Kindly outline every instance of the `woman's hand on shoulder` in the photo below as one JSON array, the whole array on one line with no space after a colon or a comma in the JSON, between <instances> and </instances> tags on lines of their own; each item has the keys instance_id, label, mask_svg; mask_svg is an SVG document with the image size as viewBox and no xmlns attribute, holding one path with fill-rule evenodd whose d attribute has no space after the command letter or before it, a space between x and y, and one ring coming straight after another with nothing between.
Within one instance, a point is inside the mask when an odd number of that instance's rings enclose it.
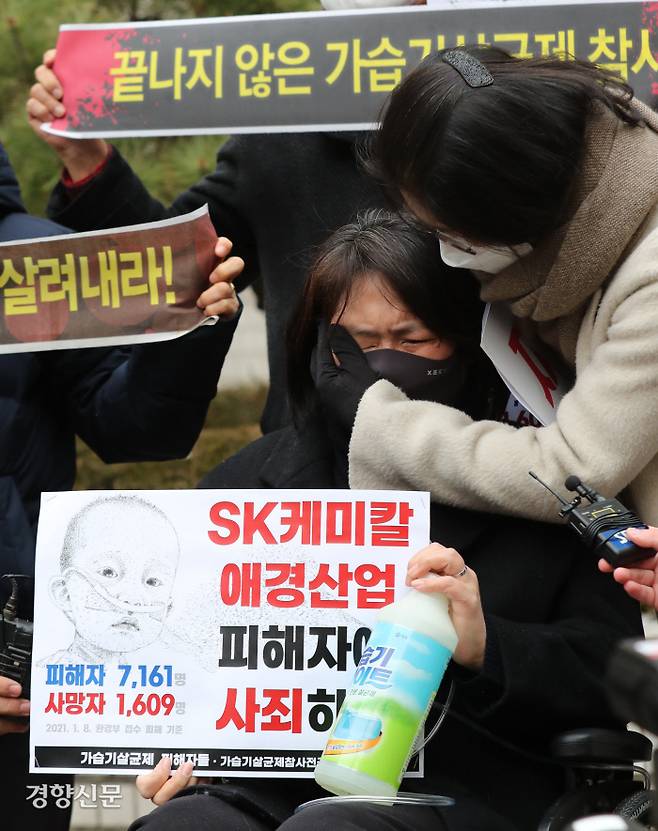
<instances>
[{"instance_id":1,"label":"woman's hand on shoulder","mask_svg":"<svg viewBox=\"0 0 658 831\"><path fill-rule=\"evenodd\" d=\"M192 776L193 766L191 762L183 763L178 769L172 773L171 766L171 758L163 757L150 773L139 775L136 779L136 787L142 798L149 799L157 806L164 804L185 788L196 784L197 780Z\"/></svg>"},{"instance_id":2,"label":"woman's hand on shoulder","mask_svg":"<svg viewBox=\"0 0 658 831\"><path fill-rule=\"evenodd\" d=\"M486 627L481 602L478 578L474 571L467 567L461 555L455 550L434 542L419 551L409 560L406 584L423 593L440 593L446 596L450 602L450 614L459 639L453 658L456 663L471 670L479 671L483 665L486 642Z\"/></svg>"}]
</instances>

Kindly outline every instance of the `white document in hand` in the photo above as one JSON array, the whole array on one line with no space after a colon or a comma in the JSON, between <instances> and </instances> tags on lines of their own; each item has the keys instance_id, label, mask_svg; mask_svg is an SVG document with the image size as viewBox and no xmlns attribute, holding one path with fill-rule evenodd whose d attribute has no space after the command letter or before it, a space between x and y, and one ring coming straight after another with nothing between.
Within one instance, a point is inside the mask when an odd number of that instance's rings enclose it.
<instances>
[{"instance_id":1,"label":"white document in hand","mask_svg":"<svg viewBox=\"0 0 658 831\"><path fill-rule=\"evenodd\" d=\"M521 333L520 323L504 303L487 304L483 318L481 346L518 402L545 426L553 422L560 402L573 383L572 374L561 359L548 346L526 332Z\"/></svg>"}]
</instances>

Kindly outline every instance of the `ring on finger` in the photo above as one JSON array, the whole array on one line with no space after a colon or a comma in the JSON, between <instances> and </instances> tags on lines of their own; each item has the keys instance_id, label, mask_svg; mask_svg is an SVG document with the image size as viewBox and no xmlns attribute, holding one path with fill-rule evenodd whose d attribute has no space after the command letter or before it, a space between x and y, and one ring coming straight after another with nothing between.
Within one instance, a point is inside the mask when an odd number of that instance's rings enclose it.
<instances>
[{"instance_id":1,"label":"ring on finger","mask_svg":"<svg viewBox=\"0 0 658 831\"><path fill-rule=\"evenodd\" d=\"M457 577L462 577L466 574L468 570L468 566L464 565L463 569L458 573L453 576Z\"/></svg>"}]
</instances>

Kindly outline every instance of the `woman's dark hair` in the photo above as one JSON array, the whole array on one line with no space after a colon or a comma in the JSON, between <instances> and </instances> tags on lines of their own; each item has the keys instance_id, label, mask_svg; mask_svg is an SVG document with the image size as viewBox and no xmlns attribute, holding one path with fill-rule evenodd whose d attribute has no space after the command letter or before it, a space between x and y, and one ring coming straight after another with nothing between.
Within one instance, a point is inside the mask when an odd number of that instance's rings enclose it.
<instances>
[{"instance_id":1,"label":"woman's dark hair","mask_svg":"<svg viewBox=\"0 0 658 831\"><path fill-rule=\"evenodd\" d=\"M388 188L398 203L404 192L446 228L474 243L513 245L524 242L533 243L568 219L570 189L582 162L586 125L595 108L606 108L625 123L637 124L641 118L631 105L632 89L617 77L588 62L554 57L518 59L495 47L468 47L464 50L484 64L495 80L490 85L471 88L451 65L443 61L441 52L427 57L392 94L385 109L380 130L372 138L367 166Z\"/></svg>"},{"instance_id":2,"label":"woman's dark hair","mask_svg":"<svg viewBox=\"0 0 658 831\"><path fill-rule=\"evenodd\" d=\"M315 388L311 372L311 358L317 339L319 321L329 321L344 310L351 292L361 279L377 275L384 275L387 285L402 301L432 332L454 342L465 360L473 362L478 353L482 313L477 284L470 272L448 267L442 263L435 235L421 228L402 216L382 210L371 210L358 215L355 221L340 228L319 248L305 285L302 296L289 324L287 332L287 371L289 396L297 424L315 405Z\"/></svg>"}]
</instances>

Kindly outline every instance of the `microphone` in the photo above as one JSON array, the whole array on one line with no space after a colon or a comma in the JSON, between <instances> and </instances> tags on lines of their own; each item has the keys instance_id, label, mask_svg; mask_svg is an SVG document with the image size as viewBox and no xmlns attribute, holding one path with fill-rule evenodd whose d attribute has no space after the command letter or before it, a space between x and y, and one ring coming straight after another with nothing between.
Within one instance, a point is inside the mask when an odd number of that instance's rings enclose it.
<instances>
[{"instance_id":1,"label":"microphone","mask_svg":"<svg viewBox=\"0 0 658 831\"><path fill-rule=\"evenodd\" d=\"M533 472L529 470L529 475L537 481L557 499L562 506L559 514L580 537L584 544L598 556L603 558L614 567L628 565L646 559L648 555L647 550L635 545L626 537L626 530L631 527L645 528L647 527L637 516L616 499L607 499L591 488L584 484L575 473L568 476L564 484L566 489L577 494L570 503L565 500L545 483ZM583 499L587 500L586 504L582 504Z\"/></svg>"}]
</instances>

